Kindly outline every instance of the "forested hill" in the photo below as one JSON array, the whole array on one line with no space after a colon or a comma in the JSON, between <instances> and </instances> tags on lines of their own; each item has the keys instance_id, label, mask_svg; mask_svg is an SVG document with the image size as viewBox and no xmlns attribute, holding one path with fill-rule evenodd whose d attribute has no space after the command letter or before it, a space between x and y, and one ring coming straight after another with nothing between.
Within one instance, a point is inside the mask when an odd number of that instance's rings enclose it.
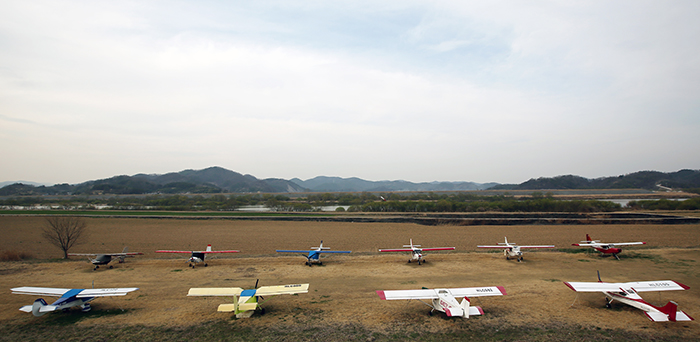
<instances>
[{"instance_id":1,"label":"forested hill","mask_svg":"<svg viewBox=\"0 0 700 342\"><path fill-rule=\"evenodd\" d=\"M619 189L638 188L658 190L659 186L676 189L700 189L700 170L682 170L670 173L651 171L643 171L620 176L591 179L570 175L547 178L531 179L521 184L511 184L460 182L442 182L414 183L406 181L368 181L357 178L345 178L320 176L304 181L297 178L290 180L273 178L259 179L251 175L245 175L219 167L212 167L202 170L187 170L160 175L139 174L131 176L119 176L72 185L66 184L59 184L51 186L40 186L17 183L0 188L0 196L78 195L121 194L154 194L213 193L248 193L345 192L438 191L495 190L536 190L559 189Z\"/></svg>"},{"instance_id":2,"label":"forested hill","mask_svg":"<svg viewBox=\"0 0 700 342\"><path fill-rule=\"evenodd\" d=\"M658 190L660 186L675 189L685 189L700 188L700 170L680 170L680 171L669 173L665 173L654 171L642 171L614 177L607 177L592 179L571 175L559 176L551 178L542 178L532 179L520 184L503 184L490 188L496 190L534 190L557 189L621 189L638 188L654 190Z\"/></svg>"},{"instance_id":3,"label":"forested hill","mask_svg":"<svg viewBox=\"0 0 700 342\"><path fill-rule=\"evenodd\" d=\"M139 174L132 176L118 176L106 179L90 181L74 185L64 184L59 184L52 186L36 186L21 184L13 184L0 189L0 196L35 195L69 195L124 194L148 194L157 193L170 194L193 193L239 193L262 192L276 193L305 191L307 190L287 180L271 178L262 180L250 175L245 175L219 167L212 167L202 170L185 170L180 172L157 175Z\"/></svg>"}]
</instances>

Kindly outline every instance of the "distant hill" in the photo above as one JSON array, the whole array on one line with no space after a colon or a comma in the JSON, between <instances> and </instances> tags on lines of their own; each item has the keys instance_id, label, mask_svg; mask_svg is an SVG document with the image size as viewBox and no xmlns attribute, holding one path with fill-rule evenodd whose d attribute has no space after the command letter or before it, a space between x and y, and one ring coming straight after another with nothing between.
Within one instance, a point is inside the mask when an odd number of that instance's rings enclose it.
<instances>
[{"instance_id":1,"label":"distant hill","mask_svg":"<svg viewBox=\"0 0 700 342\"><path fill-rule=\"evenodd\" d=\"M679 189L700 188L700 170L682 170L670 173L665 173L654 171L643 171L620 176L592 179L571 175L532 179L520 184L477 183L469 182L431 182L415 183L401 180L391 181L369 181L354 177L350 178L319 176L305 181L298 178L287 180L275 178L259 179L251 175L245 175L219 167L212 167L201 170L187 170L159 175L155 174L138 174L131 176L124 175L72 185L60 184L49 186L24 183L16 183L0 188L0 196L76 195L117 194L152 194L213 193L254 193L337 192L443 191L498 190L599 189L614 189L637 188L657 190L660 186Z\"/></svg>"},{"instance_id":2,"label":"distant hill","mask_svg":"<svg viewBox=\"0 0 700 342\"><path fill-rule=\"evenodd\" d=\"M550 189L554 190L559 189L620 189L637 188L654 190L658 190L659 186L678 189L683 189L696 188L700 187L700 170L680 170L680 171L669 173L665 173L654 171L642 171L614 177L607 177L592 179L571 175L567 175L548 178L542 178L532 179L520 184L503 184L495 186L491 189L498 190L541 190Z\"/></svg>"},{"instance_id":3,"label":"distant hill","mask_svg":"<svg viewBox=\"0 0 700 342\"><path fill-rule=\"evenodd\" d=\"M163 193L167 194L186 193L232 193L267 192L276 193L307 191L293 182L273 178L260 180L250 175L245 175L219 167L211 167L203 170L189 170L161 175L138 174L133 176L116 176L112 178L90 181L74 185L64 184L59 184L52 186L34 186L26 184L13 184L0 189L0 196L63 195L125 194L148 194Z\"/></svg>"},{"instance_id":4,"label":"distant hill","mask_svg":"<svg viewBox=\"0 0 700 342\"><path fill-rule=\"evenodd\" d=\"M302 187L306 188L316 192L352 192L365 191L370 192L393 191L453 191L482 190L490 188L498 184L496 183L490 183L482 184L470 182L442 182L414 183L400 180L396 181L369 181L358 178L345 178L320 176L304 181L294 177L291 181Z\"/></svg>"}]
</instances>

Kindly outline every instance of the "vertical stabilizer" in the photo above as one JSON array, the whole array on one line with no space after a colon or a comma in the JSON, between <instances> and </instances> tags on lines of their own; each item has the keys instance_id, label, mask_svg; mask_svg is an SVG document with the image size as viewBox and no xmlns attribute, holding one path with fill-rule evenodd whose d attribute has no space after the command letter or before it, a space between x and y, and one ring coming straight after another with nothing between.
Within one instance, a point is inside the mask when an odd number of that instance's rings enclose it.
<instances>
[{"instance_id":1,"label":"vertical stabilizer","mask_svg":"<svg viewBox=\"0 0 700 342\"><path fill-rule=\"evenodd\" d=\"M677 305L674 301L669 301L666 305L658 309L662 312L667 315L668 315L668 320L676 322Z\"/></svg>"},{"instance_id":2,"label":"vertical stabilizer","mask_svg":"<svg viewBox=\"0 0 700 342\"><path fill-rule=\"evenodd\" d=\"M586 234L586 241L588 242L590 242L594 241L590 238L589 234Z\"/></svg>"},{"instance_id":3,"label":"vertical stabilizer","mask_svg":"<svg viewBox=\"0 0 700 342\"><path fill-rule=\"evenodd\" d=\"M212 250L211 244L208 244L207 248L206 249L207 252L211 252Z\"/></svg>"}]
</instances>

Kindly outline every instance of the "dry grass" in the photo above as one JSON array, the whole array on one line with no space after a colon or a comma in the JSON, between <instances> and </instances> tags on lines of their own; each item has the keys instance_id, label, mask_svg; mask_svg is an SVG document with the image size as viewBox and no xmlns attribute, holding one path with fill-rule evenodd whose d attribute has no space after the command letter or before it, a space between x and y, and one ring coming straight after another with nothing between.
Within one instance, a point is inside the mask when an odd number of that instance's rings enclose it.
<instances>
[{"instance_id":1,"label":"dry grass","mask_svg":"<svg viewBox=\"0 0 700 342\"><path fill-rule=\"evenodd\" d=\"M5 250L7 251L4 251L0 252L0 261L17 261L26 260L34 258L33 254L31 252L25 251Z\"/></svg>"},{"instance_id":2,"label":"dry grass","mask_svg":"<svg viewBox=\"0 0 700 342\"><path fill-rule=\"evenodd\" d=\"M696 340L700 330L697 323L652 323L638 310L620 305L608 310L604 308L602 294L575 294L561 281L595 281L598 269L605 281L624 281L672 279L690 286L691 290L645 294L645 299L660 306L673 299L691 316L700 316L700 247L700 225L522 226L426 226L398 224L202 220L113 219L88 219L92 239L73 252L120 251L126 244L132 250L146 253L114 268L95 271L85 261L31 262L0 262L0 286L6 290L0 293L0 325L9 327L28 326L35 322L92 330L96 327L122 327L133 330L144 329L163 333L189 327L195 332L207 327L224 331L259 333L271 340L284 339L289 334L303 340L339 339L353 331L364 339L387 340L434 336L457 340L479 333L497 340L518 339L517 332L528 332L522 339L563 340L568 333L595 336L652 336L661 340L679 337ZM416 301L380 301L375 290L476 286L503 285L509 296L477 298L472 303L483 307L485 315L467 320L446 318L442 315L427 316L428 307ZM16 309L36 299L29 296L11 295L7 289L18 286L89 287L94 280L95 287L140 287L139 291L122 298L95 300L92 313L51 314L37 319ZM233 320L230 315L215 312L217 305L228 301L224 298L189 298L185 296L190 287L238 286L251 289L257 278L264 285L309 282L311 292L296 296L279 296L265 303L267 314L246 320ZM581 240L587 234L605 241L648 241L646 247L625 249L618 261L592 253L570 253L547 251L525 253L525 263L507 262L502 254L477 251L475 245L500 243L504 236L520 244L553 243L562 248ZM29 251L41 258L59 258L60 251L42 241L37 230L42 219L29 217L0 217L1 248ZM154 254L156 249L202 249L210 242L216 249L240 249L243 253L209 261L209 267L190 269L182 256ZM352 249L353 254L328 256L323 266L306 267L302 256L275 254L275 248L305 249L321 241L336 250ZM456 246L457 251L427 254L425 265L407 264L408 254L378 254L376 249L398 247L408 242L408 237L425 247ZM183 331L177 339L189 336Z\"/></svg>"}]
</instances>

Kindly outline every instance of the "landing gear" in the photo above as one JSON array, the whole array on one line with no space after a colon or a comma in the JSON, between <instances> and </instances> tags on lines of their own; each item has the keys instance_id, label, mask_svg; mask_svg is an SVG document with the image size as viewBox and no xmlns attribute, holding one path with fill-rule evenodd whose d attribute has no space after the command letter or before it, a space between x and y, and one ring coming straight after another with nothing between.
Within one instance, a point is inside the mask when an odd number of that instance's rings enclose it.
<instances>
[{"instance_id":1,"label":"landing gear","mask_svg":"<svg viewBox=\"0 0 700 342\"><path fill-rule=\"evenodd\" d=\"M91 310L91 305L88 303L86 303L81 306L82 313L83 312L87 312Z\"/></svg>"},{"instance_id":2,"label":"landing gear","mask_svg":"<svg viewBox=\"0 0 700 342\"><path fill-rule=\"evenodd\" d=\"M204 267L207 267L209 265L206 263L205 262Z\"/></svg>"},{"instance_id":3,"label":"landing gear","mask_svg":"<svg viewBox=\"0 0 700 342\"><path fill-rule=\"evenodd\" d=\"M319 266L322 266L323 265L322 262L319 261Z\"/></svg>"},{"instance_id":4,"label":"landing gear","mask_svg":"<svg viewBox=\"0 0 700 342\"><path fill-rule=\"evenodd\" d=\"M517 261L520 262L524 261L523 260L523 257L519 257Z\"/></svg>"},{"instance_id":5,"label":"landing gear","mask_svg":"<svg viewBox=\"0 0 700 342\"><path fill-rule=\"evenodd\" d=\"M435 310L432 310L428 312L428 316L432 316L433 315L433 311Z\"/></svg>"},{"instance_id":6,"label":"landing gear","mask_svg":"<svg viewBox=\"0 0 700 342\"><path fill-rule=\"evenodd\" d=\"M509 256L506 256L506 260L510 260Z\"/></svg>"},{"instance_id":7,"label":"landing gear","mask_svg":"<svg viewBox=\"0 0 700 342\"><path fill-rule=\"evenodd\" d=\"M93 270L94 271L96 271L99 267L100 266L95 266Z\"/></svg>"},{"instance_id":8,"label":"landing gear","mask_svg":"<svg viewBox=\"0 0 700 342\"><path fill-rule=\"evenodd\" d=\"M612 299L608 300L606 297L606 305L605 303L606 308L610 309L611 308L612 308L611 302L612 304Z\"/></svg>"},{"instance_id":9,"label":"landing gear","mask_svg":"<svg viewBox=\"0 0 700 342\"><path fill-rule=\"evenodd\" d=\"M109 269L113 269L113 266L111 265L110 264Z\"/></svg>"},{"instance_id":10,"label":"landing gear","mask_svg":"<svg viewBox=\"0 0 700 342\"><path fill-rule=\"evenodd\" d=\"M418 265L421 265L421 260L418 260Z\"/></svg>"},{"instance_id":11,"label":"landing gear","mask_svg":"<svg viewBox=\"0 0 700 342\"><path fill-rule=\"evenodd\" d=\"M620 260L617 254L615 253L613 254L612 255L618 260Z\"/></svg>"},{"instance_id":12,"label":"landing gear","mask_svg":"<svg viewBox=\"0 0 700 342\"><path fill-rule=\"evenodd\" d=\"M264 315L266 311L265 312L265 308L261 308L260 313L260 315Z\"/></svg>"}]
</instances>

